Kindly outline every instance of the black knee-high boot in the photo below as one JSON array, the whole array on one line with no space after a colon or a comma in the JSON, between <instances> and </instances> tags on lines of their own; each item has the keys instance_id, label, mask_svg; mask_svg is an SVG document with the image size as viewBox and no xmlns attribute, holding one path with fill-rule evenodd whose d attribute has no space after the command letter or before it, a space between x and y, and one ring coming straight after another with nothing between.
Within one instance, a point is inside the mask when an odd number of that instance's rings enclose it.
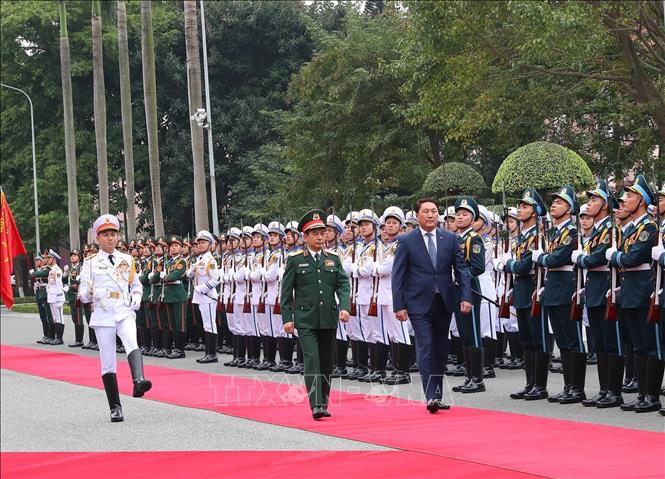
<instances>
[{"instance_id":1,"label":"black knee-high boot","mask_svg":"<svg viewBox=\"0 0 665 479\"><path fill-rule=\"evenodd\" d=\"M105 391L109 405L111 422L121 422L124 420L122 412L117 381L117 377L115 373L107 373L102 376Z\"/></svg>"}]
</instances>

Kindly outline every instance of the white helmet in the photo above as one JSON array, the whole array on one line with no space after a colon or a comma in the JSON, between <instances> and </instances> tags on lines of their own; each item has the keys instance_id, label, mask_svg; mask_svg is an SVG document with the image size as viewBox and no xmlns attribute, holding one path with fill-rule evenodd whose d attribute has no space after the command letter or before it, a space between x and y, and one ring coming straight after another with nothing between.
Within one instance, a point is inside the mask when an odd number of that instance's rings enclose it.
<instances>
[{"instance_id":1,"label":"white helmet","mask_svg":"<svg viewBox=\"0 0 665 479\"><path fill-rule=\"evenodd\" d=\"M416 225L418 224L415 211L411 210L412 211L407 212L405 216L405 221L407 224L411 224Z\"/></svg>"},{"instance_id":2,"label":"white helmet","mask_svg":"<svg viewBox=\"0 0 665 479\"><path fill-rule=\"evenodd\" d=\"M228 230L227 235L229 237L235 237L236 239L240 239L241 234L241 230L240 229L236 227L233 227Z\"/></svg>"},{"instance_id":3,"label":"white helmet","mask_svg":"<svg viewBox=\"0 0 665 479\"><path fill-rule=\"evenodd\" d=\"M334 228L337 232L339 234L343 233L344 229L344 225L339 217L337 217L337 216L332 214L327 216L326 222L326 226L329 226Z\"/></svg>"},{"instance_id":4,"label":"white helmet","mask_svg":"<svg viewBox=\"0 0 665 479\"><path fill-rule=\"evenodd\" d=\"M444 218L451 217L455 217L456 212L454 206L448 206L445 213Z\"/></svg>"},{"instance_id":5,"label":"white helmet","mask_svg":"<svg viewBox=\"0 0 665 479\"><path fill-rule=\"evenodd\" d=\"M405 222L405 218L403 210L401 208L394 206L389 206L384 212L382 216L382 224L387 218L391 217L395 218L400 221L400 226L403 226Z\"/></svg>"},{"instance_id":6,"label":"white helmet","mask_svg":"<svg viewBox=\"0 0 665 479\"><path fill-rule=\"evenodd\" d=\"M358 218L358 222L365 221L369 221L373 223L374 225L378 225L379 223L379 219L377 215L370 209L363 209L358 212L359 217Z\"/></svg>"},{"instance_id":7,"label":"white helmet","mask_svg":"<svg viewBox=\"0 0 665 479\"><path fill-rule=\"evenodd\" d=\"M263 224L260 223L255 225L253 229L253 233L261 233L262 237L267 237L268 235L268 228Z\"/></svg>"},{"instance_id":8,"label":"white helmet","mask_svg":"<svg viewBox=\"0 0 665 479\"><path fill-rule=\"evenodd\" d=\"M298 221L293 220L287 223L285 229L283 230L286 232L292 231L295 235L300 236L300 232L298 230Z\"/></svg>"},{"instance_id":9,"label":"white helmet","mask_svg":"<svg viewBox=\"0 0 665 479\"><path fill-rule=\"evenodd\" d=\"M277 221L273 221L268 224L268 233L276 233L283 237L284 234L284 225L283 225Z\"/></svg>"},{"instance_id":10,"label":"white helmet","mask_svg":"<svg viewBox=\"0 0 665 479\"><path fill-rule=\"evenodd\" d=\"M244 226L242 229L242 233L241 231L242 236L252 236L254 232L254 230L252 227L248 226Z\"/></svg>"},{"instance_id":11,"label":"white helmet","mask_svg":"<svg viewBox=\"0 0 665 479\"><path fill-rule=\"evenodd\" d=\"M487 228L491 228L493 224L491 212L485 207L482 205L478 205L479 214L481 219L484 221L485 225Z\"/></svg>"},{"instance_id":12,"label":"white helmet","mask_svg":"<svg viewBox=\"0 0 665 479\"><path fill-rule=\"evenodd\" d=\"M348 214L347 215L344 221L345 225L350 222L356 223L357 225L359 216L359 212L355 211L353 211Z\"/></svg>"}]
</instances>

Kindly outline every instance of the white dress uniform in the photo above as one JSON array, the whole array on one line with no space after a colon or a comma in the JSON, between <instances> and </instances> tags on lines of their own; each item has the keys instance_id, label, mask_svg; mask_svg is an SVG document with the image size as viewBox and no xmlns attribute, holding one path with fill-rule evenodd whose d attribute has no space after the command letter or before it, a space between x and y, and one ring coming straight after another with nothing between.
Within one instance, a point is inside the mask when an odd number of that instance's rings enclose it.
<instances>
[{"instance_id":1,"label":"white dress uniform","mask_svg":"<svg viewBox=\"0 0 665 479\"><path fill-rule=\"evenodd\" d=\"M278 247L267 254L267 261L264 278L266 283L266 293L265 297L266 313L270 327L270 332L272 337L289 337L293 336L284 331L281 314L275 314L274 309L275 305L279 299L280 285L284 270L283 268L284 262L282 257L284 253L282 247Z\"/></svg>"},{"instance_id":2,"label":"white dress uniform","mask_svg":"<svg viewBox=\"0 0 665 479\"><path fill-rule=\"evenodd\" d=\"M49 306L54 323L64 324L63 310L65 299L63 286L63 270L54 262L49 273L46 287L47 297L47 302Z\"/></svg>"},{"instance_id":3,"label":"white dress uniform","mask_svg":"<svg viewBox=\"0 0 665 479\"><path fill-rule=\"evenodd\" d=\"M82 301L94 303L90 324L95 330L100 350L102 375L116 372L116 335L121 339L127 355L137 348L135 312L141 305L142 288L132 256L115 250L110 254L100 250L97 254L84 260L81 270L81 277L79 292Z\"/></svg>"},{"instance_id":4,"label":"white dress uniform","mask_svg":"<svg viewBox=\"0 0 665 479\"><path fill-rule=\"evenodd\" d=\"M495 282L493 259L494 242L488 237L483 238L485 250L485 271L478 277L482 295L493 300L497 299L497 292ZM496 331L499 331L501 326L498 320L498 310L496 306L483 298L480 307L480 319L481 337L486 338L497 339Z\"/></svg>"},{"instance_id":5,"label":"white dress uniform","mask_svg":"<svg viewBox=\"0 0 665 479\"><path fill-rule=\"evenodd\" d=\"M356 316L350 316L349 320L346 324L346 329L349 339L357 341L367 341L362 329L359 316L360 314L360 308L357 302L357 294L358 282L356 270L358 258L358 254L361 247L362 243L356 239L348 248L346 256L342 264L344 269L351 281L351 285L352 289L351 293L353 300L356 304L357 312ZM354 259L354 250L355 252L355 262Z\"/></svg>"},{"instance_id":6,"label":"white dress uniform","mask_svg":"<svg viewBox=\"0 0 665 479\"><path fill-rule=\"evenodd\" d=\"M247 336L258 336L258 329L255 324L251 310L248 314L243 312L245 300L249 292L249 268L246 264L251 264L252 260L252 253L239 251L236 255L236 268L233 274L233 280L235 284L234 307L234 322L237 331L232 331L236 334Z\"/></svg>"},{"instance_id":7,"label":"white dress uniform","mask_svg":"<svg viewBox=\"0 0 665 479\"><path fill-rule=\"evenodd\" d=\"M187 272L187 276L192 280L192 286L194 289L192 297L192 303L198 305L201 315L204 331L210 333L217 334L216 315L216 310L218 297L218 293L216 288L220 281L220 272L216 260L211 252L208 251L196 258L196 262L192 264Z\"/></svg>"},{"instance_id":8,"label":"white dress uniform","mask_svg":"<svg viewBox=\"0 0 665 479\"><path fill-rule=\"evenodd\" d=\"M359 323L363 337L363 341L370 343L383 342L381 331L383 329L380 316L372 317L368 315L369 307L374 291L374 272L377 262L374 261L374 250L378 245L377 258L381 248L378 241L375 246L375 241L371 240L368 244L362 243L358 253L357 261L355 271L355 275L357 279L357 303Z\"/></svg>"},{"instance_id":9,"label":"white dress uniform","mask_svg":"<svg viewBox=\"0 0 665 479\"><path fill-rule=\"evenodd\" d=\"M376 273L379 279L377 302L379 306L382 321L386 328L386 334L391 342L410 345L411 341L410 336L414 335L410 320L402 321L397 320L393 311L392 292L391 280L394 258L399 239L396 239L385 244L380 259L376 267Z\"/></svg>"},{"instance_id":10,"label":"white dress uniform","mask_svg":"<svg viewBox=\"0 0 665 479\"><path fill-rule=\"evenodd\" d=\"M262 300L265 301L265 282L264 251L262 247L253 255L249 273L249 278L251 285L251 289L250 300L252 312L252 318L257 327L258 335L263 336L272 336L271 331L271 324L268 322L266 313L259 313L258 306Z\"/></svg>"}]
</instances>

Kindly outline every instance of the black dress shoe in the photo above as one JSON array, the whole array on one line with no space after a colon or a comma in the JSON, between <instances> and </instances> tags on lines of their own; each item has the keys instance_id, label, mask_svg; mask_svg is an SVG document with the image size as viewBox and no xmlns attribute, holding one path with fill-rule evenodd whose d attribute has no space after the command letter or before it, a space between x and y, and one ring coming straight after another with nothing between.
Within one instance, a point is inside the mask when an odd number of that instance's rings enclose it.
<instances>
[{"instance_id":1,"label":"black dress shoe","mask_svg":"<svg viewBox=\"0 0 665 479\"><path fill-rule=\"evenodd\" d=\"M437 399L436 401L438 409L441 410L449 410L451 406L445 403L440 399Z\"/></svg>"},{"instance_id":2,"label":"black dress shoe","mask_svg":"<svg viewBox=\"0 0 665 479\"><path fill-rule=\"evenodd\" d=\"M450 370L444 372L445 375L457 377L465 376L466 375L466 371L463 365L457 365L456 367Z\"/></svg>"},{"instance_id":3,"label":"black dress shoe","mask_svg":"<svg viewBox=\"0 0 665 479\"><path fill-rule=\"evenodd\" d=\"M46 337L42 337L42 338L36 341L39 344L48 344L45 342L49 339Z\"/></svg>"},{"instance_id":4,"label":"black dress shoe","mask_svg":"<svg viewBox=\"0 0 665 479\"><path fill-rule=\"evenodd\" d=\"M639 391L639 383L636 379L632 379L631 381L626 384L622 387L622 392L629 393L634 393Z\"/></svg>"},{"instance_id":5,"label":"black dress shoe","mask_svg":"<svg viewBox=\"0 0 665 479\"><path fill-rule=\"evenodd\" d=\"M546 388L535 386L533 389L524 395L523 399L528 400L540 400L548 398L548 392Z\"/></svg>"},{"instance_id":6,"label":"black dress shoe","mask_svg":"<svg viewBox=\"0 0 665 479\"><path fill-rule=\"evenodd\" d=\"M121 422L124 420L121 406L117 405L115 407L111 409L110 414L111 423L112 422Z\"/></svg>"},{"instance_id":7,"label":"black dress shoe","mask_svg":"<svg viewBox=\"0 0 665 479\"><path fill-rule=\"evenodd\" d=\"M636 413L652 412L659 411L662 406L658 396L655 396L650 394L646 394L644 400L633 408Z\"/></svg>"},{"instance_id":8,"label":"black dress shoe","mask_svg":"<svg viewBox=\"0 0 665 479\"><path fill-rule=\"evenodd\" d=\"M323 417L331 417L331 413L326 409L328 408L320 408L322 409Z\"/></svg>"},{"instance_id":9,"label":"black dress shoe","mask_svg":"<svg viewBox=\"0 0 665 479\"><path fill-rule=\"evenodd\" d=\"M481 380L478 381L474 379L460 389L460 392L465 393L475 393L487 391L484 382Z\"/></svg>"},{"instance_id":10,"label":"black dress shoe","mask_svg":"<svg viewBox=\"0 0 665 479\"><path fill-rule=\"evenodd\" d=\"M169 354L168 359L178 359L185 358L186 356L186 354L182 351L178 349L173 349L171 353Z\"/></svg>"},{"instance_id":11,"label":"black dress shoe","mask_svg":"<svg viewBox=\"0 0 665 479\"><path fill-rule=\"evenodd\" d=\"M398 385L407 384L411 383L411 379L409 375L403 373L399 373L389 377L382 380L381 383L385 385Z\"/></svg>"},{"instance_id":12,"label":"black dress shoe","mask_svg":"<svg viewBox=\"0 0 665 479\"><path fill-rule=\"evenodd\" d=\"M642 396L638 395L637 398L632 401L628 403L622 404L620 407L621 410L626 411L634 411L635 406L639 405L644 399L644 396Z\"/></svg>"},{"instance_id":13,"label":"black dress shoe","mask_svg":"<svg viewBox=\"0 0 665 479\"><path fill-rule=\"evenodd\" d=\"M513 393L511 393L509 397L512 399L524 399L524 396L528 393L533 389L533 385L526 385L524 389L520 391Z\"/></svg>"},{"instance_id":14,"label":"black dress shoe","mask_svg":"<svg viewBox=\"0 0 665 479\"><path fill-rule=\"evenodd\" d=\"M214 363L218 362L218 357L215 355L207 355L203 357L196 360L197 362L201 364Z\"/></svg>"},{"instance_id":15,"label":"black dress shoe","mask_svg":"<svg viewBox=\"0 0 665 479\"><path fill-rule=\"evenodd\" d=\"M559 404L571 404L580 403L586 400L586 396L584 392L576 389L571 389L568 395L566 395L559 400Z\"/></svg>"},{"instance_id":16,"label":"black dress shoe","mask_svg":"<svg viewBox=\"0 0 665 479\"><path fill-rule=\"evenodd\" d=\"M60 345L64 344L63 340L61 339L52 339L49 344L54 345Z\"/></svg>"},{"instance_id":17,"label":"black dress shoe","mask_svg":"<svg viewBox=\"0 0 665 479\"><path fill-rule=\"evenodd\" d=\"M314 407L313 409L312 407L312 415L315 420L318 420L324 417L325 415L324 411L322 408L318 407Z\"/></svg>"},{"instance_id":18,"label":"black dress shoe","mask_svg":"<svg viewBox=\"0 0 665 479\"><path fill-rule=\"evenodd\" d=\"M665 408L661 409L660 408L659 414L663 416L665 416Z\"/></svg>"},{"instance_id":19,"label":"black dress shoe","mask_svg":"<svg viewBox=\"0 0 665 479\"><path fill-rule=\"evenodd\" d=\"M453 386L452 389L453 392L460 392L462 388L468 385L471 380L472 379L467 377L464 383L460 385Z\"/></svg>"},{"instance_id":20,"label":"black dress shoe","mask_svg":"<svg viewBox=\"0 0 665 479\"><path fill-rule=\"evenodd\" d=\"M125 351L125 350L124 346L121 345L116 347L116 352L119 353L124 353Z\"/></svg>"},{"instance_id":21,"label":"black dress shoe","mask_svg":"<svg viewBox=\"0 0 665 479\"><path fill-rule=\"evenodd\" d=\"M591 398L586 399L582 401L582 405L586 407L593 407L597 406L597 403L607 395L607 391L601 391L596 395Z\"/></svg>"},{"instance_id":22,"label":"black dress shoe","mask_svg":"<svg viewBox=\"0 0 665 479\"><path fill-rule=\"evenodd\" d=\"M564 390L561 392L557 394L548 397L547 400L549 402L558 402L564 397L569 394L570 389L569 386L564 386Z\"/></svg>"},{"instance_id":23,"label":"black dress shoe","mask_svg":"<svg viewBox=\"0 0 665 479\"><path fill-rule=\"evenodd\" d=\"M496 378L496 374L493 367L484 367L483 370L483 378Z\"/></svg>"},{"instance_id":24,"label":"black dress shoe","mask_svg":"<svg viewBox=\"0 0 665 479\"><path fill-rule=\"evenodd\" d=\"M133 397L142 397L145 393L151 389L152 385L150 380L144 378L144 379L134 382L133 393Z\"/></svg>"},{"instance_id":25,"label":"black dress shoe","mask_svg":"<svg viewBox=\"0 0 665 479\"><path fill-rule=\"evenodd\" d=\"M90 348L92 350L98 351L99 350L99 346L98 343L95 342L94 344L93 342Z\"/></svg>"},{"instance_id":26,"label":"black dress shoe","mask_svg":"<svg viewBox=\"0 0 665 479\"><path fill-rule=\"evenodd\" d=\"M427 401L426 408L431 414L434 414L438 412L439 407L438 403L436 399L431 399Z\"/></svg>"},{"instance_id":27,"label":"black dress shoe","mask_svg":"<svg viewBox=\"0 0 665 479\"><path fill-rule=\"evenodd\" d=\"M83 343L79 341L75 341L74 343L68 345L68 347L73 348L82 347L83 345Z\"/></svg>"},{"instance_id":28,"label":"black dress shoe","mask_svg":"<svg viewBox=\"0 0 665 479\"><path fill-rule=\"evenodd\" d=\"M601 399L596 402L596 407L601 408L610 408L617 407L621 406L624 402L621 393L615 393L609 390L606 395Z\"/></svg>"},{"instance_id":29,"label":"black dress shoe","mask_svg":"<svg viewBox=\"0 0 665 479\"><path fill-rule=\"evenodd\" d=\"M229 361L223 363L224 366L231 367L235 367L237 359L239 359L234 357Z\"/></svg>"}]
</instances>

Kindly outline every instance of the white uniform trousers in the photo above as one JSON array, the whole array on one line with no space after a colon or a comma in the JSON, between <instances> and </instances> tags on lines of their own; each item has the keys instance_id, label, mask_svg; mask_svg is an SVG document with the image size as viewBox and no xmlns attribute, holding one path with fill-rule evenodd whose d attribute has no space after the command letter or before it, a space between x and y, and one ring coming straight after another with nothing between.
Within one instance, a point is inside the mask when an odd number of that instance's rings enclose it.
<instances>
[{"instance_id":1,"label":"white uniform trousers","mask_svg":"<svg viewBox=\"0 0 665 479\"><path fill-rule=\"evenodd\" d=\"M480 305L480 321L481 337L493 339L497 339L497 330L500 326L498 319L498 310L496 306L488 302L484 301Z\"/></svg>"},{"instance_id":2,"label":"white uniform trousers","mask_svg":"<svg viewBox=\"0 0 665 479\"><path fill-rule=\"evenodd\" d=\"M349 321L346 325L348 335L351 340L369 342L369 330L368 325L362 322L362 308L368 309L368 305L357 305L358 316L351 316ZM365 313L366 316L366 310Z\"/></svg>"},{"instance_id":3,"label":"white uniform trousers","mask_svg":"<svg viewBox=\"0 0 665 479\"><path fill-rule=\"evenodd\" d=\"M134 350L138 348L136 334L136 321L132 316L115 323L115 326L93 326L99 347L101 364L101 374L115 373L117 365L116 354L116 335L120 338L128 356Z\"/></svg>"},{"instance_id":4,"label":"white uniform trousers","mask_svg":"<svg viewBox=\"0 0 665 479\"><path fill-rule=\"evenodd\" d=\"M499 318L503 329L506 333L511 333L518 332L518 324L516 314L516 310L514 306L510 306L510 318Z\"/></svg>"},{"instance_id":5,"label":"white uniform trousers","mask_svg":"<svg viewBox=\"0 0 665 479\"><path fill-rule=\"evenodd\" d=\"M380 305L380 311L383 317L384 323L386 326L387 332L390 342L402 344L411 345L411 341L410 336L414 335L410 320L400 321L396 318L392 305Z\"/></svg>"},{"instance_id":6,"label":"white uniform trousers","mask_svg":"<svg viewBox=\"0 0 665 479\"><path fill-rule=\"evenodd\" d=\"M451 321L449 331L450 329L450 336L453 337L460 338L460 334L456 321L455 315L454 312L451 316Z\"/></svg>"},{"instance_id":7,"label":"white uniform trousers","mask_svg":"<svg viewBox=\"0 0 665 479\"><path fill-rule=\"evenodd\" d=\"M63 311L64 309L64 303L48 303L54 323L59 324L64 324L64 315Z\"/></svg>"},{"instance_id":8,"label":"white uniform trousers","mask_svg":"<svg viewBox=\"0 0 665 479\"><path fill-rule=\"evenodd\" d=\"M202 320L203 327L204 331L210 333L217 334L216 313L217 303L199 303L198 305Z\"/></svg>"}]
</instances>

